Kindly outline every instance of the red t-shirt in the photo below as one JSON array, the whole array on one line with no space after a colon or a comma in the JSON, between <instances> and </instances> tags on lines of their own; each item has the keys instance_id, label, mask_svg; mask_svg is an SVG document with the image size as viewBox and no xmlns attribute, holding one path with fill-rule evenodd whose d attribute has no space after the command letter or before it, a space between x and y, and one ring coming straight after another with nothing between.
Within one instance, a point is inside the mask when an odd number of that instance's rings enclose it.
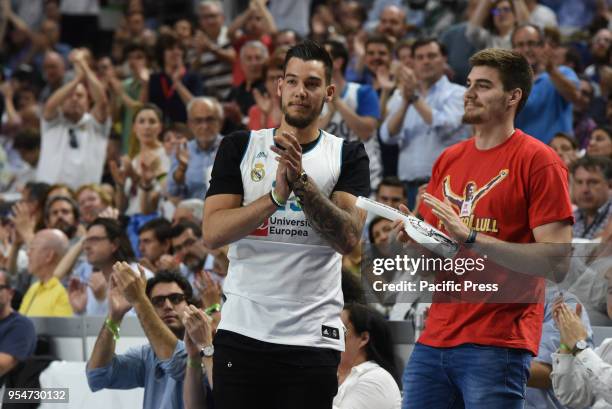
<instances>
[{"instance_id":1,"label":"red t-shirt","mask_svg":"<svg viewBox=\"0 0 612 409\"><path fill-rule=\"evenodd\" d=\"M442 200L446 196L465 223L479 232L507 242L520 243L535 242L532 230L539 226L558 221L573 221L568 185L568 169L553 150L541 142L517 129L509 139L500 145L488 150L477 150L474 137L446 149L435 162L427 192ZM543 319L543 304L445 303L434 303L430 308L425 329L418 342L435 347L450 347L468 343L525 349L537 355ZM443 230L438 219L427 205L421 204L419 211L425 221ZM533 277L534 285L544 287L544 280Z\"/></svg>"}]
</instances>

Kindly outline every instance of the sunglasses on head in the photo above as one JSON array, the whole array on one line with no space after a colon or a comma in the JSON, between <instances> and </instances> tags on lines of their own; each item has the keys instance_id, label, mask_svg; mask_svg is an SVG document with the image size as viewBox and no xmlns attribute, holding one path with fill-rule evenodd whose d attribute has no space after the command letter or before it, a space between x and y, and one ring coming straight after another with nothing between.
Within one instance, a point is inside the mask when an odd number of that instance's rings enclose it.
<instances>
[{"instance_id":1,"label":"sunglasses on head","mask_svg":"<svg viewBox=\"0 0 612 409\"><path fill-rule=\"evenodd\" d=\"M185 294L179 293L172 293L172 294L156 296L151 298L151 301L154 306L160 308L165 304L166 299L169 299L173 305L177 305L186 300Z\"/></svg>"}]
</instances>

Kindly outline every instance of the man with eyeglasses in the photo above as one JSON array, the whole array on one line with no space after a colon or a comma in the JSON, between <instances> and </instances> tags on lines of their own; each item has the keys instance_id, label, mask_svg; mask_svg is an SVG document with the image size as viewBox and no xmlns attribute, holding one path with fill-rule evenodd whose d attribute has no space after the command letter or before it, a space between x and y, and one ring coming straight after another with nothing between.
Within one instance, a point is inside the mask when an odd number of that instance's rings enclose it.
<instances>
[{"instance_id":1,"label":"man with eyeglasses","mask_svg":"<svg viewBox=\"0 0 612 409\"><path fill-rule=\"evenodd\" d=\"M75 189L82 185L101 181L111 123L107 108L108 102L103 87L88 64L86 50L74 50L70 57L75 69L75 77L52 94L45 104L41 124L41 151L37 169L37 180L52 184L61 182Z\"/></svg>"},{"instance_id":2,"label":"man with eyeglasses","mask_svg":"<svg viewBox=\"0 0 612 409\"><path fill-rule=\"evenodd\" d=\"M193 198L204 199L209 181L209 175L220 143L222 139L220 132L223 121L223 109L216 99L208 97L198 97L192 99L187 106L189 127L194 136L192 140L180 146L172 162L170 172L171 176L168 180L168 191L171 196L187 199Z\"/></svg>"},{"instance_id":3,"label":"man with eyeglasses","mask_svg":"<svg viewBox=\"0 0 612 409\"><path fill-rule=\"evenodd\" d=\"M114 264L108 298L109 312L96 342L91 356L87 364L87 377L90 389L94 392L103 389L129 389L144 387L143 409L183 409L183 384L187 362L190 366L201 367L201 359L188 360L184 342L185 328L182 321L192 295L192 289L189 283L179 274L168 272L160 272L153 279L146 280L143 269L139 266L139 274L127 263L123 262ZM116 341L120 338L120 327L123 317L132 307L136 312L149 344L129 349L125 354L115 354ZM202 357L211 358L214 350L212 345L198 345Z\"/></svg>"},{"instance_id":4,"label":"man with eyeglasses","mask_svg":"<svg viewBox=\"0 0 612 409\"><path fill-rule=\"evenodd\" d=\"M515 123L516 127L540 140L546 144L559 132L573 135L573 108L572 103L580 103L579 80L576 74L571 68L564 66L556 66L554 62L554 51L550 44L545 42L542 32L537 26L530 24L524 24L516 28L511 37L513 49L523 55L527 60L535 73L532 90L525 106L517 116Z\"/></svg>"},{"instance_id":5,"label":"man with eyeglasses","mask_svg":"<svg viewBox=\"0 0 612 409\"><path fill-rule=\"evenodd\" d=\"M16 311L11 307L14 292L8 280L6 272L0 270L0 385L4 384L4 376L17 366L19 362L25 360L34 353L36 342L35 328L30 320Z\"/></svg>"}]
</instances>

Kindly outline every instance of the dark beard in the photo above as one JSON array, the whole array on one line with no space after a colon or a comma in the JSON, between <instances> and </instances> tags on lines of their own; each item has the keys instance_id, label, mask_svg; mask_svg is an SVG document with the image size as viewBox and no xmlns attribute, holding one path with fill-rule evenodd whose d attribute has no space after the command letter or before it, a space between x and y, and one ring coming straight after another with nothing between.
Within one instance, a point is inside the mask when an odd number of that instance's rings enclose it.
<instances>
[{"instance_id":1,"label":"dark beard","mask_svg":"<svg viewBox=\"0 0 612 409\"><path fill-rule=\"evenodd\" d=\"M479 124L483 122L483 119L481 115L477 115L465 114L465 112L462 118L462 123L465 124L471 124L469 125Z\"/></svg>"},{"instance_id":2,"label":"dark beard","mask_svg":"<svg viewBox=\"0 0 612 409\"><path fill-rule=\"evenodd\" d=\"M281 98L282 112L287 123L289 125L298 129L303 129L311 125L313 121L317 120L321 113L325 102L324 99L321 103L318 110L314 108L310 113L303 117L295 117L290 115L286 107L283 103Z\"/></svg>"},{"instance_id":3,"label":"dark beard","mask_svg":"<svg viewBox=\"0 0 612 409\"><path fill-rule=\"evenodd\" d=\"M70 225L62 220L60 220L52 227L59 230L63 232L69 239L73 238L78 228L74 225Z\"/></svg>"}]
</instances>

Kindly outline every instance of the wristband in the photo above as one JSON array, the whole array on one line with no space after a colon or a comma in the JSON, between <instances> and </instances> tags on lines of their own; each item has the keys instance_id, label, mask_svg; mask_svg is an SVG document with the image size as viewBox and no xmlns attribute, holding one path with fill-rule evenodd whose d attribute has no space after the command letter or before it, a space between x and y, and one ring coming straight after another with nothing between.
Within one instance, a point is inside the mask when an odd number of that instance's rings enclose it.
<instances>
[{"instance_id":1,"label":"wristband","mask_svg":"<svg viewBox=\"0 0 612 409\"><path fill-rule=\"evenodd\" d=\"M212 315L212 313L216 312L220 312L221 308L220 304L218 303L216 303L206 308L204 311L208 316Z\"/></svg>"},{"instance_id":2,"label":"wristband","mask_svg":"<svg viewBox=\"0 0 612 409\"><path fill-rule=\"evenodd\" d=\"M568 346L563 343L560 343L559 345L559 349L562 350L569 352L573 351L568 347Z\"/></svg>"},{"instance_id":3,"label":"wristband","mask_svg":"<svg viewBox=\"0 0 612 409\"><path fill-rule=\"evenodd\" d=\"M473 229L472 229L469 234L465 242L466 244L470 244L475 243L477 234L477 231Z\"/></svg>"},{"instance_id":4,"label":"wristband","mask_svg":"<svg viewBox=\"0 0 612 409\"><path fill-rule=\"evenodd\" d=\"M274 192L274 190L273 188L270 192L270 197L273 203L276 207L284 207L286 203L287 202L281 202L276 196Z\"/></svg>"},{"instance_id":5,"label":"wristband","mask_svg":"<svg viewBox=\"0 0 612 409\"><path fill-rule=\"evenodd\" d=\"M116 342L120 337L120 329L119 324L115 322L109 318L108 317L105 321L105 327L112 333L113 337L113 338Z\"/></svg>"},{"instance_id":6,"label":"wristband","mask_svg":"<svg viewBox=\"0 0 612 409\"><path fill-rule=\"evenodd\" d=\"M187 360L187 366L190 368L198 369L202 369L202 365L201 360L200 358L194 358L188 357Z\"/></svg>"}]
</instances>

